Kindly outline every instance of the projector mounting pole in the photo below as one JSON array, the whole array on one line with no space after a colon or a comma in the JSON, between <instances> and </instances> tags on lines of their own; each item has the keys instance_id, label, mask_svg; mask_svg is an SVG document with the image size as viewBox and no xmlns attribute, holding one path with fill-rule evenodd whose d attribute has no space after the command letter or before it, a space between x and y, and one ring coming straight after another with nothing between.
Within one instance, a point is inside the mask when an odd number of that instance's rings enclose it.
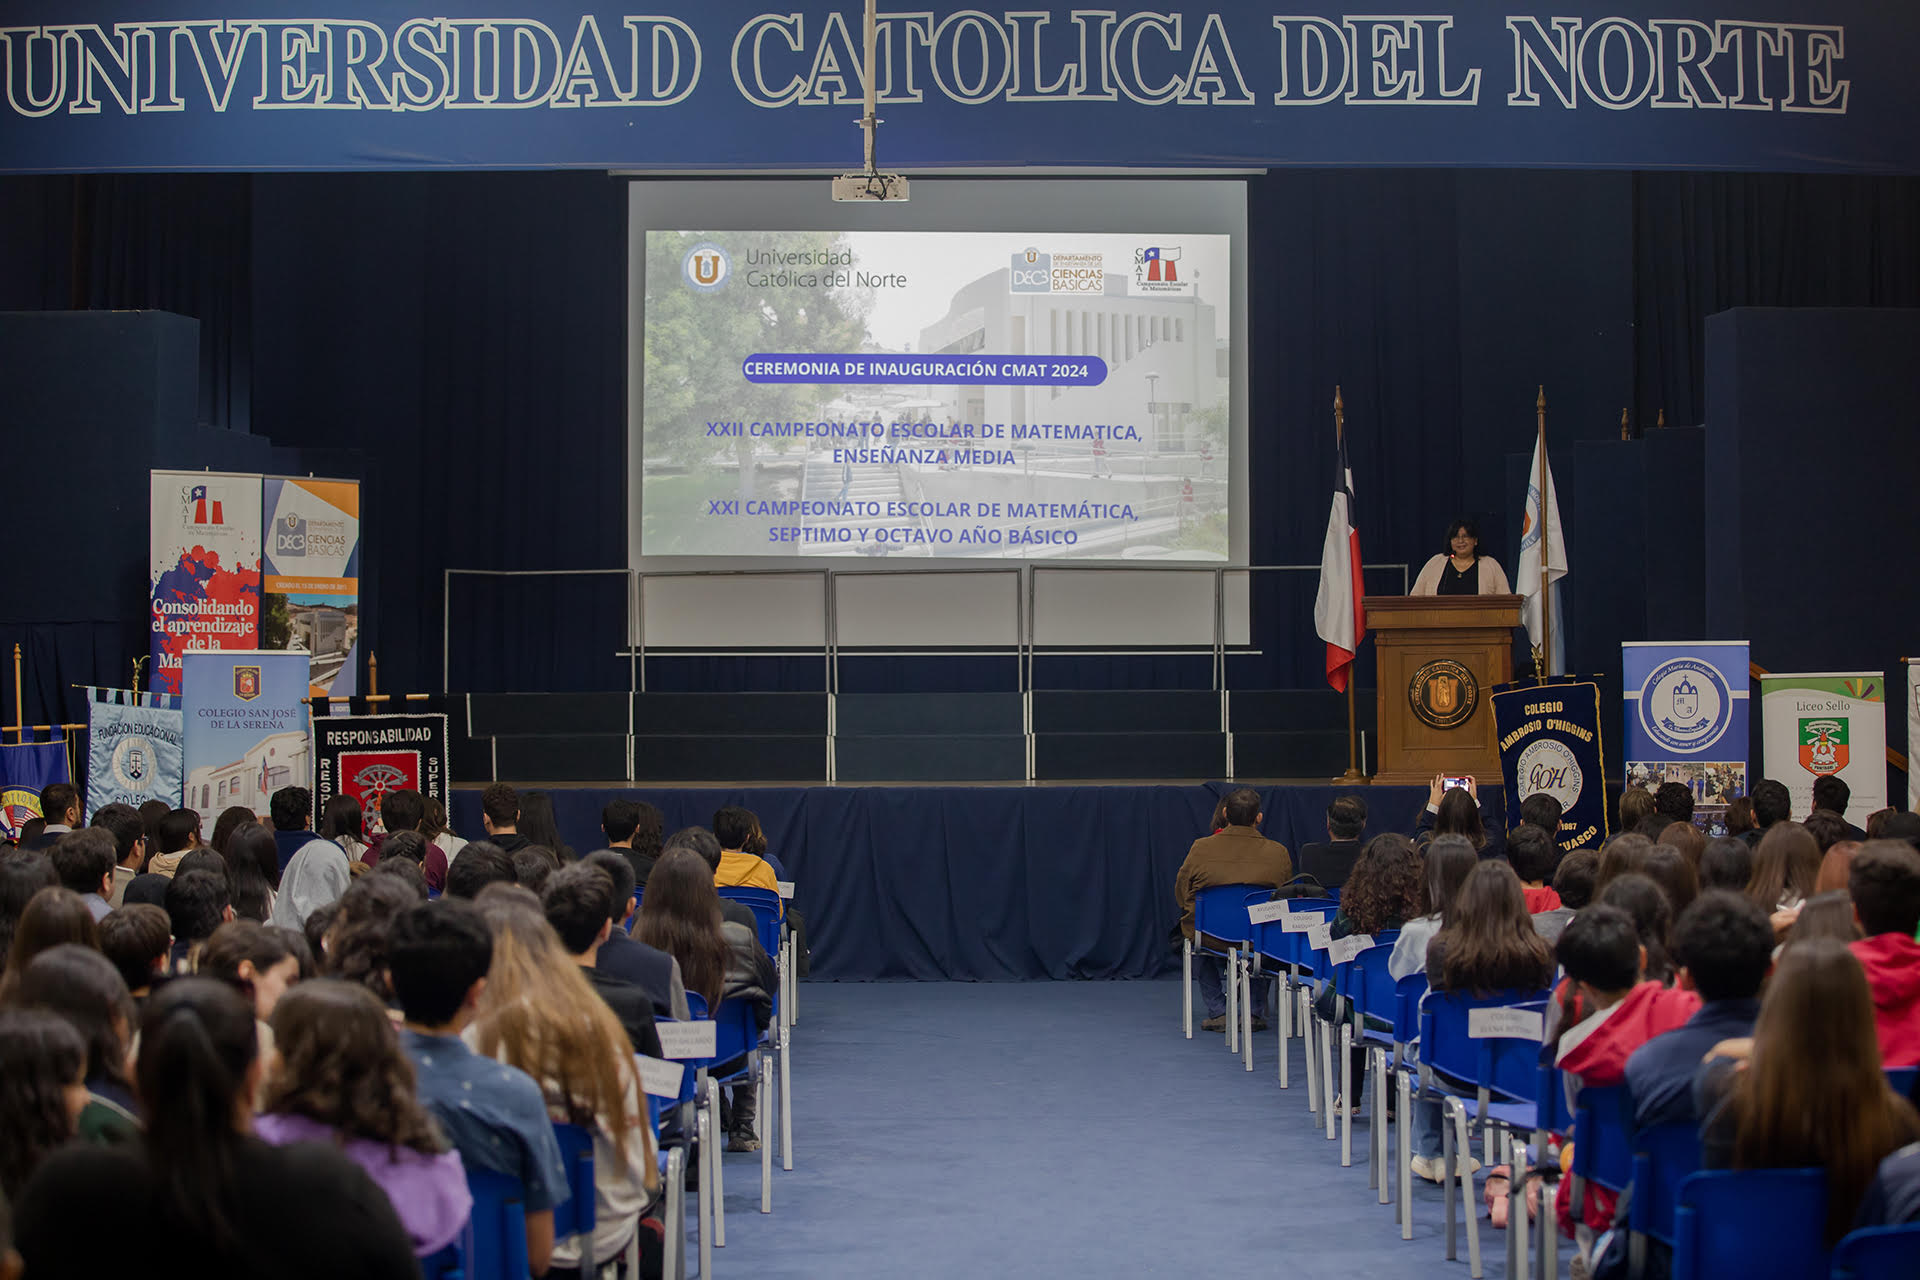
<instances>
[{"instance_id":1,"label":"projector mounting pole","mask_svg":"<svg viewBox=\"0 0 1920 1280\"><path fill-rule=\"evenodd\" d=\"M840 201L900 202L909 199L909 183L900 175L880 172L877 166L877 133L880 120L877 114L877 0L866 0L864 24L863 96L864 114L856 121L864 134L864 168L861 172L843 175L833 181L833 200Z\"/></svg>"},{"instance_id":2,"label":"projector mounting pole","mask_svg":"<svg viewBox=\"0 0 1920 1280\"><path fill-rule=\"evenodd\" d=\"M864 27L864 114L858 124L864 132L864 172L869 178L877 176L877 87L876 64L877 29L877 0L866 0Z\"/></svg>"}]
</instances>

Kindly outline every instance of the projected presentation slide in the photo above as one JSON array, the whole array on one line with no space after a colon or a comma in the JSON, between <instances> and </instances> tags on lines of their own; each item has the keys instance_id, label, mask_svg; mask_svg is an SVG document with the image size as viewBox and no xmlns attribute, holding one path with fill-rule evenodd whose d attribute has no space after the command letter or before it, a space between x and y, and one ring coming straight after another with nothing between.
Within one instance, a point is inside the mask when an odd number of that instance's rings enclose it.
<instances>
[{"instance_id":1,"label":"projected presentation slide","mask_svg":"<svg viewBox=\"0 0 1920 1280\"><path fill-rule=\"evenodd\" d=\"M643 555L1226 561L1229 555L1230 238L1223 234L647 231L640 470Z\"/></svg>"}]
</instances>

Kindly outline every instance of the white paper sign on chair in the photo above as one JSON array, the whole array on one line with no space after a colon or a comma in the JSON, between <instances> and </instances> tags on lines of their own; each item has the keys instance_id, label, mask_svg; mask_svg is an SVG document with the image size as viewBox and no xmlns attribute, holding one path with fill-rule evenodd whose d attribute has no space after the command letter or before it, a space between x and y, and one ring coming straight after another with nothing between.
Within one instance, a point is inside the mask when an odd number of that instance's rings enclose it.
<instances>
[{"instance_id":1,"label":"white paper sign on chair","mask_svg":"<svg viewBox=\"0 0 1920 1280\"><path fill-rule=\"evenodd\" d=\"M1327 949L1329 961L1334 964L1343 964L1349 962L1359 954L1374 945L1372 937L1368 935L1351 935L1331 942Z\"/></svg>"},{"instance_id":2,"label":"white paper sign on chair","mask_svg":"<svg viewBox=\"0 0 1920 1280\"><path fill-rule=\"evenodd\" d=\"M1507 1038L1542 1041L1544 1033L1544 1014L1538 1010L1494 1007L1468 1010L1468 1034L1470 1038Z\"/></svg>"},{"instance_id":3,"label":"white paper sign on chair","mask_svg":"<svg viewBox=\"0 0 1920 1280\"><path fill-rule=\"evenodd\" d=\"M642 1054L635 1054L642 1090L648 1095L661 1098L676 1099L680 1096L686 1069L680 1062L667 1061ZM666 1024L657 1024L657 1029L664 1030Z\"/></svg>"},{"instance_id":4,"label":"white paper sign on chair","mask_svg":"<svg viewBox=\"0 0 1920 1280\"><path fill-rule=\"evenodd\" d=\"M1283 900L1249 904L1247 909L1249 921L1254 924L1265 924L1284 917L1288 914L1288 903Z\"/></svg>"},{"instance_id":5,"label":"white paper sign on chair","mask_svg":"<svg viewBox=\"0 0 1920 1280\"><path fill-rule=\"evenodd\" d=\"M664 1057L676 1060L713 1058L717 1048L717 1025L709 1020L690 1021L661 1021L656 1023Z\"/></svg>"},{"instance_id":6,"label":"white paper sign on chair","mask_svg":"<svg viewBox=\"0 0 1920 1280\"><path fill-rule=\"evenodd\" d=\"M1326 950L1332 945L1331 924L1321 924L1308 929L1308 938L1309 946L1315 950Z\"/></svg>"},{"instance_id":7,"label":"white paper sign on chair","mask_svg":"<svg viewBox=\"0 0 1920 1280\"><path fill-rule=\"evenodd\" d=\"M794 882L779 879L776 883L779 896L783 899L792 899L794 895Z\"/></svg>"},{"instance_id":8,"label":"white paper sign on chair","mask_svg":"<svg viewBox=\"0 0 1920 1280\"><path fill-rule=\"evenodd\" d=\"M1301 912L1289 914L1282 918L1281 925L1282 933L1309 933L1315 928L1327 923L1324 912Z\"/></svg>"}]
</instances>

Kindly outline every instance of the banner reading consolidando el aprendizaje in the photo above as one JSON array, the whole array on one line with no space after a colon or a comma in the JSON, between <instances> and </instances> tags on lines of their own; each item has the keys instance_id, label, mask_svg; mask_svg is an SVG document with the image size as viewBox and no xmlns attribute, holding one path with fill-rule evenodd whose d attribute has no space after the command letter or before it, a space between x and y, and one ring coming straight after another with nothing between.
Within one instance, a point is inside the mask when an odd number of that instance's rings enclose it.
<instances>
[{"instance_id":1,"label":"banner reading consolidando el aprendizaje","mask_svg":"<svg viewBox=\"0 0 1920 1280\"><path fill-rule=\"evenodd\" d=\"M1140 558L1215 561L1228 557L1230 240L1226 235L865 232L652 232L647 235L643 433L643 555L783 555L885 558Z\"/></svg>"}]
</instances>

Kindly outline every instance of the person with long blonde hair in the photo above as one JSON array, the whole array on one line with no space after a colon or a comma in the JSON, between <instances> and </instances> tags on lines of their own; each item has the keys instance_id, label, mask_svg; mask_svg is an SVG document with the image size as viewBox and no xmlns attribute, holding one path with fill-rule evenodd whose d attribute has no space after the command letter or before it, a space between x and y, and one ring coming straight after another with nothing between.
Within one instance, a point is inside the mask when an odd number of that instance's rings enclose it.
<instances>
[{"instance_id":1,"label":"person with long blonde hair","mask_svg":"<svg viewBox=\"0 0 1920 1280\"><path fill-rule=\"evenodd\" d=\"M530 893L515 886L491 886L475 900L492 933L492 959L474 1020L463 1035L477 1052L520 1069L541 1085L553 1120L587 1127L593 1134L596 1201L595 1225L590 1243L579 1237L555 1242L549 1276L594 1275L598 1267L620 1256L636 1232L656 1274L664 1237L657 1214L649 1212L659 1189L654 1143L626 1030L589 984Z\"/></svg>"}]
</instances>

